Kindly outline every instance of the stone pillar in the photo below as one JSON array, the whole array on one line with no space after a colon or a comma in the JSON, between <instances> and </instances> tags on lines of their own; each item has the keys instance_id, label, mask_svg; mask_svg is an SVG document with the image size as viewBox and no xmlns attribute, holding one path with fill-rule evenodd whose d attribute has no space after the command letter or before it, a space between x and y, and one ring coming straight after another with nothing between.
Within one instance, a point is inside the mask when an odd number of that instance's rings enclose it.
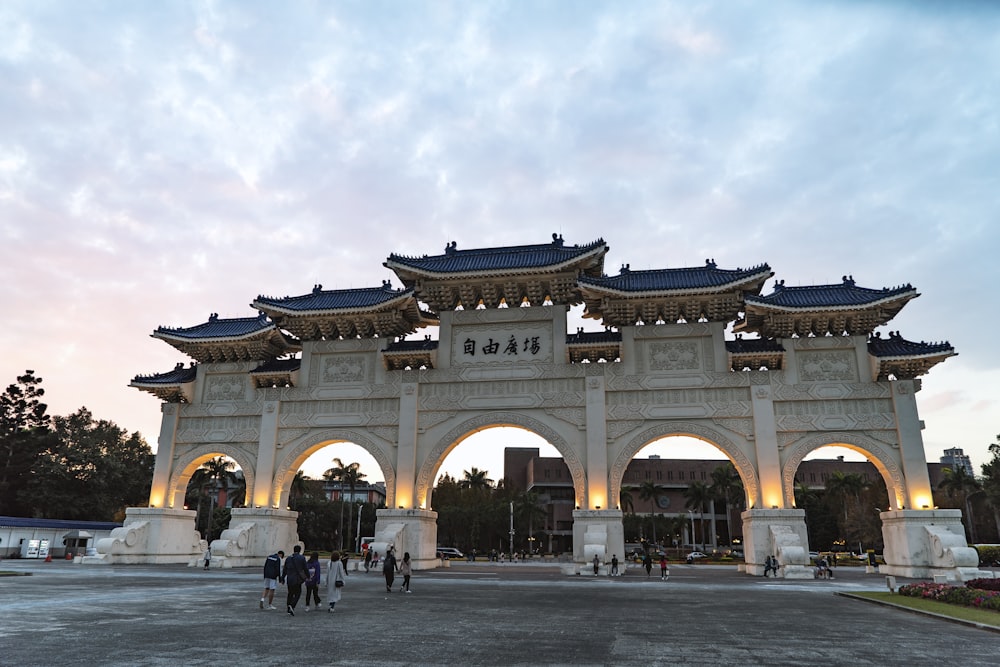
<instances>
[{"instance_id":1,"label":"stone pillar","mask_svg":"<svg viewBox=\"0 0 1000 667\"><path fill-rule=\"evenodd\" d=\"M904 500L904 507L895 509L930 509L934 507L932 492L921 434L922 424L917 411L916 399L917 381L911 380L898 380L891 383L893 405L896 414L900 453L904 477L906 481L906 496Z\"/></svg>"},{"instance_id":2,"label":"stone pillar","mask_svg":"<svg viewBox=\"0 0 1000 667\"><path fill-rule=\"evenodd\" d=\"M268 401L264 403L262 412L256 466L254 473L254 488L250 490L250 498L248 502L251 507L265 508L276 507L280 499L274 495L274 467L276 455L278 430L278 424L280 413L280 403L276 401Z\"/></svg>"},{"instance_id":3,"label":"stone pillar","mask_svg":"<svg viewBox=\"0 0 1000 667\"><path fill-rule=\"evenodd\" d=\"M152 508L174 507L175 499L167 497L174 456L174 450L180 410L179 405L171 403L161 405L161 427L157 447L152 484L148 504ZM184 489L179 489L180 505L183 506Z\"/></svg>"},{"instance_id":4,"label":"stone pillar","mask_svg":"<svg viewBox=\"0 0 1000 667\"><path fill-rule=\"evenodd\" d=\"M776 426L771 387L767 385L751 385L751 399L754 428L754 443L759 481L758 498L747 498L749 509L781 509L786 507L782 489L782 472L776 433ZM753 373L751 377L761 377Z\"/></svg>"},{"instance_id":5,"label":"stone pillar","mask_svg":"<svg viewBox=\"0 0 1000 667\"><path fill-rule=\"evenodd\" d=\"M582 567L590 566L596 554L603 564L609 562L613 553L618 555L621 561L624 556L624 543L623 514L621 510L574 510L573 515L573 544L574 562Z\"/></svg>"},{"instance_id":6,"label":"stone pillar","mask_svg":"<svg viewBox=\"0 0 1000 667\"><path fill-rule=\"evenodd\" d=\"M419 384L413 380L417 377L415 373L404 373L404 380L401 384L399 415L399 428L395 477L396 483L394 496L397 507L406 509L426 506L427 498L416 498L416 465L417 431L419 400Z\"/></svg>"},{"instance_id":7,"label":"stone pillar","mask_svg":"<svg viewBox=\"0 0 1000 667\"><path fill-rule=\"evenodd\" d=\"M368 547L380 554L385 554L391 544L395 550L397 560L401 560L404 553L409 551L414 570L428 569L440 566L440 561L436 556L437 524L437 512L420 509L380 509L376 511L377 519L374 541Z\"/></svg>"},{"instance_id":8,"label":"stone pillar","mask_svg":"<svg viewBox=\"0 0 1000 667\"><path fill-rule=\"evenodd\" d=\"M805 511L798 509L750 509L742 513L744 540L744 551L747 574L762 576L766 555L777 556L781 566L780 575L786 578L812 578L813 574L809 565L807 532L805 522Z\"/></svg>"},{"instance_id":9,"label":"stone pillar","mask_svg":"<svg viewBox=\"0 0 1000 667\"><path fill-rule=\"evenodd\" d=\"M602 374L586 377L586 397L585 401L587 469L587 497L583 502L585 508L594 510L607 509L618 505L617 499L609 498L606 413L605 396L605 379Z\"/></svg>"},{"instance_id":10,"label":"stone pillar","mask_svg":"<svg viewBox=\"0 0 1000 667\"><path fill-rule=\"evenodd\" d=\"M211 545L213 554L212 566L226 568L262 565L267 556L281 549L290 555L295 544L305 546L298 540L297 529L297 512L267 507L262 508L232 508L229 526Z\"/></svg>"},{"instance_id":11,"label":"stone pillar","mask_svg":"<svg viewBox=\"0 0 1000 667\"><path fill-rule=\"evenodd\" d=\"M978 570L978 552L967 544L961 511L956 509L940 510L893 510L880 513L885 550L884 555L885 564L879 567L883 574L915 578L932 578L936 575L945 575L949 580L962 581L982 577L992 577L992 573Z\"/></svg>"}]
</instances>

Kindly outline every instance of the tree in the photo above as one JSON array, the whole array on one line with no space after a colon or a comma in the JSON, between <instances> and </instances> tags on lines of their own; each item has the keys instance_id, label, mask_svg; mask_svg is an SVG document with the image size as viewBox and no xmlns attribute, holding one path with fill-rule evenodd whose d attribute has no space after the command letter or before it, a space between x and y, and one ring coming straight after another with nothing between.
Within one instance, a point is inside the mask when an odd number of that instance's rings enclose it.
<instances>
[{"instance_id":1,"label":"tree","mask_svg":"<svg viewBox=\"0 0 1000 667\"><path fill-rule=\"evenodd\" d=\"M123 520L125 507L144 504L148 498L155 456L138 432L130 434L110 421L98 420L84 407L68 417L53 417L54 430L45 450L40 453L25 491L33 504L37 517L106 521Z\"/></svg>"},{"instance_id":2,"label":"tree","mask_svg":"<svg viewBox=\"0 0 1000 667\"><path fill-rule=\"evenodd\" d=\"M354 496L357 484L367 476L360 472L360 464L355 461L343 467L343 471L341 475L342 483L346 482L349 488L350 493L349 500L349 506L352 510L348 517L347 532L347 545L349 549L352 542L351 535L353 527L353 509L355 501Z\"/></svg>"},{"instance_id":3,"label":"tree","mask_svg":"<svg viewBox=\"0 0 1000 667\"><path fill-rule=\"evenodd\" d=\"M989 445L988 450L992 455L992 459L986 463L982 464L981 471L983 476L982 484L987 503L992 510L997 533L1000 534L1000 435L996 435L996 442Z\"/></svg>"},{"instance_id":4,"label":"tree","mask_svg":"<svg viewBox=\"0 0 1000 667\"><path fill-rule=\"evenodd\" d=\"M712 481L710 487L711 493L726 504L726 522L730 545L733 543L733 530L732 511L736 508L742 509L745 493L741 478L730 461L715 468L711 474Z\"/></svg>"},{"instance_id":5,"label":"tree","mask_svg":"<svg viewBox=\"0 0 1000 667\"><path fill-rule=\"evenodd\" d=\"M975 478L967 473L965 469L960 467L945 467L942 471L945 478L939 483L938 488L944 490L948 496L959 502L964 506L969 542L975 544L975 536L974 523L971 504L969 499L972 494L980 490L981 486Z\"/></svg>"},{"instance_id":6,"label":"tree","mask_svg":"<svg viewBox=\"0 0 1000 667\"><path fill-rule=\"evenodd\" d=\"M48 445L48 440L51 435L50 420L46 414L47 406L40 401L45 392L40 386L42 379L34 376L34 371L26 370L24 375L18 376L15 384L10 384L0 398L0 515L27 516L31 515L33 503L22 494L30 478L32 469L39 455Z\"/></svg>"},{"instance_id":7,"label":"tree","mask_svg":"<svg viewBox=\"0 0 1000 667\"><path fill-rule=\"evenodd\" d=\"M531 492L521 492L516 495L514 502L515 504L515 518L517 519L519 527L523 527L523 533L528 544L529 553L531 550L531 543L534 532L535 520L543 520L546 515L544 508L540 505L538 494Z\"/></svg>"},{"instance_id":8,"label":"tree","mask_svg":"<svg viewBox=\"0 0 1000 667\"><path fill-rule=\"evenodd\" d=\"M834 471L826 481L827 498L832 511L838 507L842 510L843 519L838 518L841 539L853 542L861 539L864 524L863 509L861 501L861 494L868 487L868 483L863 476L857 473L844 473L840 471Z\"/></svg>"},{"instance_id":9,"label":"tree","mask_svg":"<svg viewBox=\"0 0 1000 667\"><path fill-rule=\"evenodd\" d=\"M703 550L706 542L705 537L704 513L705 507L713 498L713 494L709 486L703 482L695 481L683 492L686 499L685 508L699 511L699 518L701 526L701 545Z\"/></svg>"},{"instance_id":10,"label":"tree","mask_svg":"<svg viewBox=\"0 0 1000 667\"><path fill-rule=\"evenodd\" d=\"M194 471L188 485L188 492L185 502L193 489L197 493L196 518L196 526L204 524L203 538L210 541L213 535L214 496L208 490L221 485L224 490L228 489L228 483L238 480L231 470L236 467L234 462L220 455L205 462ZM209 504L203 520L202 518L202 501L207 498Z\"/></svg>"},{"instance_id":11,"label":"tree","mask_svg":"<svg viewBox=\"0 0 1000 667\"><path fill-rule=\"evenodd\" d=\"M620 506L623 512L627 514L634 514L634 499L632 493L635 487L625 487L623 486L620 491Z\"/></svg>"},{"instance_id":12,"label":"tree","mask_svg":"<svg viewBox=\"0 0 1000 667\"><path fill-rule=\"evenodd\" d=\"M654 544L657 543L656 526L654 517L655 509L655 502L665 491L663 487L654 483L653 481L647 480L638 487L638 494L641 500L649 501L650 505L650 518L652 525L652 536Z\"/></svg>"},{"instance_id":13,"label":"tree","mask_svg":"<svg viewBox=\"0 0 1000 667\"><path fill-rule=\"evenodd\" d=\"M464 477L460 484L462 488L471 489L486 489L492 487L494 481L487 477L489 471L481 470L473 466L470 471L463 471Z\"/></svg>"}]
</instances>

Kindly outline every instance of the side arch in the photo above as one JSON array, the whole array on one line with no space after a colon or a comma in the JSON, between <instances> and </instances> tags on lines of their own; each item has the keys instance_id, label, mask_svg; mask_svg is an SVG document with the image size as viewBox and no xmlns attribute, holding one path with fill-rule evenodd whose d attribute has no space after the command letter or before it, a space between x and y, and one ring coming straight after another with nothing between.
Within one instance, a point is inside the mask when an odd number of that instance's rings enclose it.
<instances>
[{"instance_id":1,"label":"side arch","mask_svg":"<svg viewBox=\"0 0 1000 667\"><path fill-rule=\"evenodd\" d=\"M347 442L361 447L374 458L384 476L386 488L386 507L393 507L395 498L396 470L380 444L381 440L365 432L351 429L325 429L308 432L292 440L283 447L283 453L276 464L273 484L269 495L273 505L280 508L287 507L291 481L296 472L305 460L315 451L331 444Z\"/></svg>"},{"instance_id":2,"label":"side arch","mask_svg":"<svg viewBox=\"0 0 1000 667\"><path fill-rule=\"evenodd\" d=\"M537 434L558 450L563 457L572 477L577 507L586 507L586 472L578 454L566 440L555 430L546 424L528 415L512 412L493 412L468 419L458 424L440 438L437 444L429 453L422 463L417 478L416 496L418 507L430 508L432 483L444 459L451 450L472 435L490 428L509 426L519 427Z\"/></svg>"},{"instance_id":3,"label":"side arch","mask_svg":"<svg viewBox=\"0 0 1000 667\"><path fill-rule=\"evenodd\" d=\"M797 469L806 456L816 449L825 446L841 446L863 454L872 462L881 475L887 487L890 509L900 509L905 505L906 491L906 482L899 464L894 456L885 450L881 444L869 436L860 433L840 432L831 432L807 436L790 446L791 451L782 468L782 481L785 505L789 507L794 507L794 480Z\"/></svg>"},{"instance_id":4,"label":"side arch","mask_svg":"<svg viewBox=\"0 0 1000 667\"><path fill-rule=\"evenodd\" d=\"M192 475L199 465L217 455L224 455L234 460L243 472L246 488L245 502L254 487L256 461L239 449L227 449L226 444L212 443L207 443L195 446L174 459L171 468L171 473L166 496L169 500L169 508L183 508L186 489Z\"/></svg>"},{"instance_id":5,"label":"side arch","mask_svg":"<svg viewBox=\"0 0 1000 667\"><path fill-rule=\"evenodd\" d=\"M759 481L755 465L735 442L721 432L694 422L670 422L651 427L637 434L628 442L615 460L609 472L610 497L617 500L620 496L622 482L627 466L634 456L644 447L654 441L668 436L687 436L696 438L717 447L729 457L741 478L745 489L747 506L751 508L759 505Z\"/></svg>"}]
</instances>

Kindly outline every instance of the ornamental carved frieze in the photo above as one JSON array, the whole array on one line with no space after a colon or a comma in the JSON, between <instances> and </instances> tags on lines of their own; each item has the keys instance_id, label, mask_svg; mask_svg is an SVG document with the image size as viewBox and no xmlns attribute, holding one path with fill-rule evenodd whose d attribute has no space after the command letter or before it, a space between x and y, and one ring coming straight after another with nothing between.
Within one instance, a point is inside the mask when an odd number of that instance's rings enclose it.
<instances>
[{"instance_id":1,"label":"ornamental carved frieze","mask_svg":"<svg viewBox=\"0 0 1000 667\"><path fill-rule=\"evenodd\" d=\"M779 450L785 449L789 445L799 440L803 436L798 432L777 432L776 437L777 445Z\"/></svg>"},{"instance_id":2,"label":"ornamental carved frieze","mask_svg":"<svg viewBox=\"0 0 1000 667\"><path fill-rule=\"evenodd\" d=\"M548 408L544 411L549 415L568 423L581 430L586 429L586 417L584 408Z\"/></svg>"},{"instance_id":3,"label":"ornamental carved frieze","mask_svg":"<svg viewBox=\"0 0 1000 667\"><path fill-rule=\"evenodd\" d=\"M796 356L799 379L808 382L823 382L836 381L857 382L858 378L856 358L853 350L809 351L810 352L801 351Z\"/></svg>"},{"instance_id":4,"label":"ornamental carved frieze","mask_svg":"<svg viewBox=\"0 0 1000 667\"><path fill-rule=\"evenodd\" d=\"M380 349L381 340L374 338L359 338L355 339L332 340L309 342L308 349L313 355L343 353L374 352Z\"/></svg>"},{"instance_id":5,"label":"ornamental carved frieze","mask_svg":"<svg viewBox=\"0 0 1000 667\"><path fill-rule=\"evenodd\" d=\"M644 409L644 405L615 405L606 407L607 421L618 420L637 420L641 421L645 419Z\"/></svg>"},{"instance_id":6,"label":"ornamental carved frieze","mask_svg":"<svg viewBox=\"0 0 1000 667\"><path fill-rule=\"evenodd\" d=\"M243 374L213 374L206 376L203 395L203 402L234 401L241 401L245 399L248 379L244 372Z\"/></svg>"},{"instance_id":7,"label":"ornamental carved frieze","mask_svg":"<svg viewBox=\"0 0 1000 667\"><path fill-rule=\"evenodd\" d=\"M649 345L649 370L658 371L698 370L702 367L699 345L696 341L678 341L674 342L653 343Z\"/></svg>"},{"instance_id":8,"label":"ornamental carved frieze","mask_svg":"<svg viewBox=\"0 0 1000 667\"><path fill-rule=\"evenodd\" d=\"M895 425L894 417L890 415L868 415L861 418L854 415L846 414L842 415L792 415L776 417L776 428L780 431L818 431L884 429L891 428Z\"/></svg>"},{"instance_id":9,"label":"ornamental carved frieze","mask_svg":"<svg viewBox=\"0 0 1000 667\"><path fill-rule=\"evenodd\" d=\"M777 374L767 371L761 371L757 370L746 373L734 373L730 375L738 376L749 375L749 383L754 386L771 385L773 382Z\"/></svg>"},{"instance_id":10,"label":"ornamental carved frieze","mask_svg":"<svg viewBox=\"0 0 1000 667\"><path fill-rule=\"evenodd\" d=\"M391 410L393 411L371 412L366 414L367 418L363 420L363 423L370 426L373 425L393 425L399 423L399 410Z\"/></svg>"},{"instance_id":11,"label":"ornamental carved frieze","mask_svg":"<svg viewBox=\"0 0 1000 667\"><path fill-rule=\"evenodd\" d=\"M752 419L714 418L713 423L732 432L740 435L749 440L754 438L754 423Z\"/></svg>"},{"instance_id":12,"label":"ornamental carved frieze","mask_svg":"<svg viewBox=\"0 0 1000 667\"><path fill-rule=\"evenodd\" d=\"M622 436L642 426L646 421L638 420L614 421L610 421L606 423L607 438L609 442L616 440Z\"/></svg>"},{"instance_id":13,"label":"ornamental carved frieze","mask_svg":"<svg viewBox=\"0 0 1000 667\"><path fill-rule=\"evenodd\" d=\"M421 411L418 417L418 429L422 432L427 430L453 417L457 414L457 410L450 410L448 411Z\"/></svg>"},{"instance_id":14,"label":"ornamental carved frieze","mask_svg":"<svg viewBox=\"0 0 1000 667\"><path fill-rule=\"evenodd\" d=\"M899 441L898 432L895 428L890 430L870 430L866 432L868 436L885 444L886 444L895 449L899 449Z\"/></svg>"},{"instance_id":15,"label":"ornamental carved frieze","mask_svg":"<svg viewBox=\"0 0 1000 667\"><path fill-rule=\"evenodd\" d=\"M751 385L750 377L753 373L745 372L737 373L725 371L726 372L709 372L704 374L705 382L705 387L711 388L732 387L745 387Z\"/></svg>"},{"instance_id":16,"label":"ornamental carved frieze","mask_svg":"<svg viewBox=\"0 0 1000 667\"><path fill-rule=\"evenodd\" d=\"M709 403L707 404L712 415L716 417L745 417L752 416L752 408L750 404L745 402L722 402L718 403Z\"/></svg>"},{"instance_id":17,"label":"ornamental carved frieze","mask_svg":"<svg viewBox=\"0 0 1000 667\"><path fill-rule=\"evenodd\" d=\"M389 445L395 445L399 436L399 428L390 426L369 426L368 430L373 436L377 437Z\"/></svg>"},{"instance_id":18,"label":"ornamental carved frieze","mask_svg":"<svg viewBox=\"0 0 1000 667\"><path fill-rule=\"evenodd\" d=\"M398 399L357 399L314 401L303 401L284 404L279 419L279 427L326 426L333 422L369 423L369 419L377 419L381 423L398 423L399 405Z\"/></svg>"},{"instance_id":19,"label":"ornamental carved frieze","mask_svg":"<svg viewBox=\"0 0 1000 667\"><path fill-rule=\"evenodd\" d=\"M844 336L819 336L817 337L808 337L796 338L793 345L795 349L800 350L833 349L855 349L855 341L852 337Z\"/></svg>"},{"instance_id":20,"label":"ornamental carved frieze","mask_svg":"<svg viewBox=\"0 0 1000 667\"><path fill-rule=\"evenodd\" d=\"M306 435L311 429L307 428L280 428L278 432L277 443L276 447L280 448L284 447L284 443L294 441Z\"/></svg>"},{"instance_id":21,"label":"ornamental carved frieze","mask_svg":"<svg viewBox=\"0 0 1000 667\"><path fill-rule=\"evenodd\" d=\"M783 401L802 400L856 399L877 398L889 398L890 391L886 383L864 382L852 382L854 383L792 384L776 384L774 388L775 399Z\"/></svg>"},{"instance_id":22,"label":"ornamental carved frieze","mask_svg":"<svg viewBox=\"0 0 1000 667\"><path fill-rule=\"evenodd\" d=\"M358 383L366 381L368 377L367 369L368 365L368 358L360 355L323 355L318 357L320 370L319 383L324 384L351 383Z\"/></svg>"},{"instance_id":23,"label":"ornamental carved frieze","mask_svg":"<svg viewBox=\"0 0 1000 667\"><path fill-rule=\"evenodd\" d=\"M676 337L692 338L697 337L709 337L713 335L713 331L711 325L707 323L690 323L686 324L646 325L633 327L635 340L650 339L658 339Z\"/></svg>"},{"instance_id":24,"label":"ornamental carved frieze","mask_svg":"<svg viewBox=\"0 0 1000 667\"><path fill-rule=\"evenodd\" d=\"M792 415L840 416L847 415L854 416L882 414L892 414L893 406L890 399L875 399L862 399L854 400L848 399L819 401L813 400L786 401L773 404L775 416Z\"/></svg>"},{"instance_id":25,"label":"ornamental carved frieze","mask_svg":"<svg viewBox=\"0 0 1000 667\"><path fill-rule=\"evenodd\" d=\"M249 441L258 443L260 418L256 416L240 416L236 417L205 417L185 419L177 433L176 443L186 443L209 442L215 443Z\"/></svg>"}]
</instances>

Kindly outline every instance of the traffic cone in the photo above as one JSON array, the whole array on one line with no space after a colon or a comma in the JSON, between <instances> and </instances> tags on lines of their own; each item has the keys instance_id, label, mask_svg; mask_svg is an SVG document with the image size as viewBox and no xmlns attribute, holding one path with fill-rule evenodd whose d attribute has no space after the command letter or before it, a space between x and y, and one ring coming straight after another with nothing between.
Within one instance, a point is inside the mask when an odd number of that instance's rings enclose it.
<instances>
[{"instance_id":1,"label":"traffic cone","mask_svg":"<svg viewBox=\"0 0 1000 667\"><path fill-rule=\"evenodd\" d=\"M44 562L52 562L52 559L51 554L48 554L45 559Z\"/></svg>"}]
</instances>

